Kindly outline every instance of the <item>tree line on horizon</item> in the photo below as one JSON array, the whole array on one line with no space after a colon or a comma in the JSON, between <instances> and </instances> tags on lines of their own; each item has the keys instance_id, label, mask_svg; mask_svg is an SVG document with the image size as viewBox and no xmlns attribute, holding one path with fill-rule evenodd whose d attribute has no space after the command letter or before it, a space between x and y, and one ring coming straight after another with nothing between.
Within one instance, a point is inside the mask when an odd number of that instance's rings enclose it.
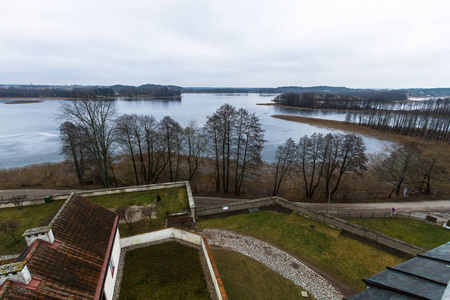
<instances>
[{"instance_id":1,"label":"tree line on horizon","mask_svg":"<svg viewBox=\"0 0 450 300\"><path fill-rule=\"evenodd\" d=\"M93 87L89 86L63 87L39 86L9 87L0 87L0 97L21 97L23 98L30 97L68 98L75 98L79 99L83 98L112 97L120 96L125 97L136 97L140 96L157 97L179 97L181 94L181 87L171 86L153 85L149 84L137 87L133 86L116 85L111 87L103 86L101 87L97 86Z\"/></svg>"}]
</instances>

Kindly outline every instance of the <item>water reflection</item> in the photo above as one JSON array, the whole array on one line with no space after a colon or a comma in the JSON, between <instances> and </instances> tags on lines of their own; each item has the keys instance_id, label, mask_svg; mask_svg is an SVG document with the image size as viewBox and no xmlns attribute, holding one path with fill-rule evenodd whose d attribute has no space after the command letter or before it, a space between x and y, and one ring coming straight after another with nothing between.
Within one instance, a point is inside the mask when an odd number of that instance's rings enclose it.
<instances>
[{"instance_id":1,"label":"water reflection","mask_svg":"<svg viewBox=\"0 0 450 300\"><path fill-rule=\"evenodd\" d=\"M238 108L244 108L254 113L260 118L265 134L266 143L263 152L263 160L272 161L277 147L290 137L297 141L301 137L316 132L320 133L339 132L299 123L272 118L271 115L278 114L286 114L343 121L346 113L331 111L317 111L261 105L255 105L259 103L268 103L277 95L269 94L248 94L183 94L181 98L170 99L140 98L120 98L116 100L118 114L135 114L152 115L159 120L168 114L185 127L190 120L196 120L201 127L206 123L206 117L212 115L221 105L228 103ZM55 118L58 113L59 100L52 100L46 99L41 103L19 104L5 105L9 100L0 100L0 161L1 167L16 167L36 163L62 161L62 156L58 155L61 151L58 128L60 121ZM369 152L380 151L387 143L376 139L363 137Z\"/></svg>"}]
</instances>

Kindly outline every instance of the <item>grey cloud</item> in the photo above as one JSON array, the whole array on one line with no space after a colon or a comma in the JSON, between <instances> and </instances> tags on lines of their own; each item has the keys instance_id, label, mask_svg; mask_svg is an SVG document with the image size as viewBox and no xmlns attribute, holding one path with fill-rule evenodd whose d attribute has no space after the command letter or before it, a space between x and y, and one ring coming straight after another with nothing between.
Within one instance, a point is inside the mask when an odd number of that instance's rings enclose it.
<instances>
[{"instance_id":1,"label":"grey cloud","mask_svg":"<svg viewBox=\"0 0 450 300\"><path fill-rule=\"evenodd\" d=\"M186 86L250 86L317 85L325 84L355 87L391 87L446 86L450 66L449 61L450 45L446 42L450 34L450 24L446 15L450 8L448 1L365 1L325 1L262 0L236 1L193 0L182 1L164 0L98 1L7 0L0 13L0 83L97 84L132 84L153 83L176 84Z\"/></svg>"}]
</instances>

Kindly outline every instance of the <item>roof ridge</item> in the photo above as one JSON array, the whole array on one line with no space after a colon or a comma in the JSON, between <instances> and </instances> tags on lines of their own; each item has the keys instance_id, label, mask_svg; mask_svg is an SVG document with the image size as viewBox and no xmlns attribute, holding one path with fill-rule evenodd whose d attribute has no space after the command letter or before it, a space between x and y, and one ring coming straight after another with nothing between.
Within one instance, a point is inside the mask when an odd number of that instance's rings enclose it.
<instances>
[{"instance_id":1,"label":"roof ridge","mask_svg":"<svg viewBox=\"0 0 450 300\"><path fill-rule=\"evenodd\" d=\"M75 192L72 192L66 200L65 202L61 207L57 213L53 218L51 222L46 226L49 226L51 228L55 222L64 210L68 204L72 199L75 194Z\"/></svg>"}]
</instances>

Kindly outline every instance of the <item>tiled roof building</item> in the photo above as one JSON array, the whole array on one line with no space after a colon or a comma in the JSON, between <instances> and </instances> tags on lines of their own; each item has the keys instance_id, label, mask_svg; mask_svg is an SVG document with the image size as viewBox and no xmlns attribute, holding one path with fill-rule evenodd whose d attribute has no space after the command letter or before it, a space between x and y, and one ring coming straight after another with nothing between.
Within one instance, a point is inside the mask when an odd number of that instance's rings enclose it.
<instances>
[{"instance_id":1,"label":"tiled roof building","mask_svg":"<svg viewBox=\"0 0 450 300\"><path fill-rule=\"evenodd\" d=\"M116 275L115 268L115 263L119 261L120 251L118 227L119 218L116 214L101 206L78 195L71 195L48 226L28 230L23 234L29 245L15 261L15 263L0 266L0 299L111 299Z\"/></svg>"}]
</instances>

